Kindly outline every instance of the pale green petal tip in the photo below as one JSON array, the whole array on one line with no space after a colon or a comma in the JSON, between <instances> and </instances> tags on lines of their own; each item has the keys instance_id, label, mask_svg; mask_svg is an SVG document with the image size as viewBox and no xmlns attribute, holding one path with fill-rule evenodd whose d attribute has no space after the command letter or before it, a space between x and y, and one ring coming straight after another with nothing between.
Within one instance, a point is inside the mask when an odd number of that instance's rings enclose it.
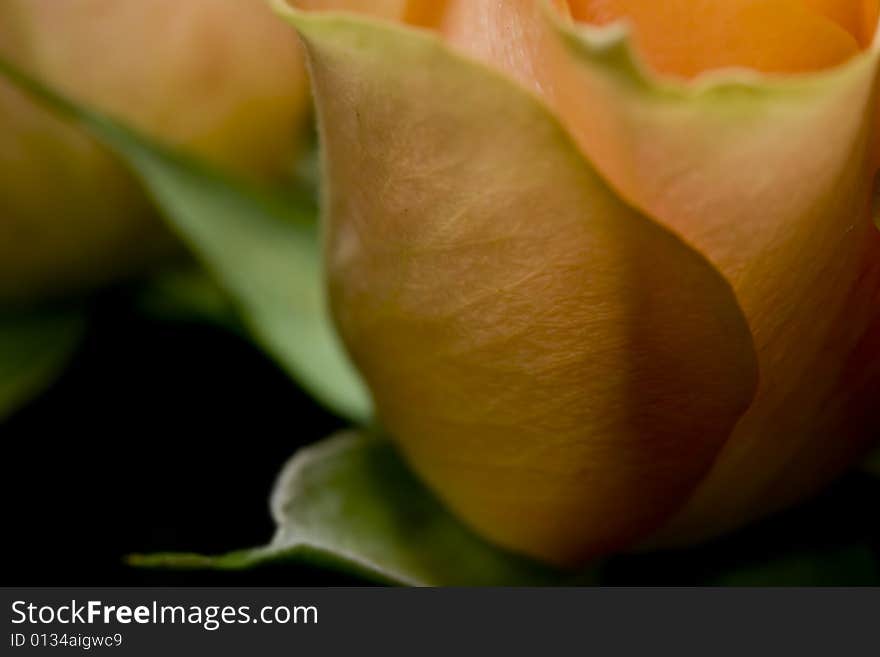
<instances>
[{"instance_id":1,"label":"pale green petal tip","mask_svg":"<svg viewBox=\"0 0 880 657\"><path fill-rule=\"evenodd\" d=\"M305 12L292 6L285 0L266 0L271 9L281 16L293 22L305 17Z\"/></svg>"}]
</instances>

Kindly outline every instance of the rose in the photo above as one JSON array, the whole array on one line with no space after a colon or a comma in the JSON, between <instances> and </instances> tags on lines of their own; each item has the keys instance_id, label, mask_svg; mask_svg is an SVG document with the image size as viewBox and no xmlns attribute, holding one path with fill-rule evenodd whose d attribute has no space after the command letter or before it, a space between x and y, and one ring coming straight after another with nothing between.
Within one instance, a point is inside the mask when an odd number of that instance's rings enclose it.
<instances>
[{"instance_id":1,"label":"rose","mask_svg":"<svg viewBox=\"0 0 880 657\"><path fill-rule=\"evenodd\" d=\"M877 435L876 401L880 383L880 241L869 217L878 60L864 16L876 16L875 4L784 0L708 2L561 2L456 0L410 4L409 21L441 34L344 17L296 13L276 1L304 38L312 67L325 158L326 259L332 310L341 335L372 391L380 420L417 473L469 525L500 546L567 565L618 549L704 540L798 501L842 471ZM631 18L638 53L620 26L586 27L576 19L603 20ZM752 66L765 70L712 70L718 66Z\"/></svg>"},{"instance_id":2,"label":"rose","mask_svg":"<svg viewBox=\"0 0 880 657\"><path fill-rule=\"evenodd\" d=\"M76 99L116 116L153 136L239 174L265 181L278 179L290 165L308 109L307 83L297 39L261 0L4 0L0 5L0 54L36 77ZM137 271L174 247L144 195L119 163L80 131L50 116L7 84L0 83L0 304L18 303L75 290ZM394 10L386 1L310 2L322 6L352 6L386 12Z\"/></svg>"},{"instance_id":3,"label":"rose","mask_svg":"<svg viewBox=\"0 0 880 657\"><path fill-rule=\"evenodd\" d=\"M259 0L236 2L209 0L162 0L147 2L122 0L5 0L0 7L0 53L45 82L80 100L122 118L153 135L240 172L264 178L279 174L290 156L306 107L306 84L296 41ZM28 300L49 293L59 293L134 272L169 249L170 240L140 190L116 161L79 131L51 117L6 84L0 83L0 282L0 302Z\"/></svg>"}]
</instances>

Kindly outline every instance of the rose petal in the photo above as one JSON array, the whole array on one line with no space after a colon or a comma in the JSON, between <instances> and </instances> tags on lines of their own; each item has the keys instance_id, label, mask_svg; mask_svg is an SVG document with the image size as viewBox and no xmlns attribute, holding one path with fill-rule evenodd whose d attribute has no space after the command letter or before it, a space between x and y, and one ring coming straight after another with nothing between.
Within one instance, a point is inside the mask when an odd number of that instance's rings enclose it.
<instances>
[{"instance_id":1,"label":"rose petal","mask_svg":"<svg viewBox=\"0 0 880 657\"><path fill-rule=\"evenodd\" d=\"M547 109L520 88L479 65L458 57L435 39L420 32L348 18L294 13L282 9L303 35L311 60L326 159L327 256L332 304L339 329L372 390L381 419L415 469L464 520L500 545L559 563L571 563L627 543L653 529L679 505L705 473L752 394L755 383L751 339L729 287L705 260L666 230L623 204L600 180Z\"/></svg>"},{"instance_id":2,"label":"rose petal","mask_svg":"<svg viewBox=\"0 0 880 657\"><path fill-rule=\"evenodd\" d=\"M878 57L875 49L830 72L782 79L751 76L709 78L696 87L657 82L639 66L621 32L577 32L559 23L559 33L570 54L569 83L577 79L578 107L570 96L557 105L586 151L624 196L686 237L713 261L732 283L755 336L762 381L755 404L739 424L708 479L660 540L678 542L714 535L798 500L835 476L876 437L878 417L871 410L880 392L880 239L870 220L869 202L875 166L872 133L875 129Z\"/></svg>"},{"instance_id":3,"label":"rose petal","mask_svg":"<svg viewBox=\"0 0 880 657\"><path fill-rule=\"evenodd\" d=\"M643 0L570 0L573 17L577 20L602 26L624 18L632 26L636 45L654 70L686 77L693 77L705 71L727 67L746 67L769 72L791 73L818 70L845 62L859 51L862 35L860 2L833 0L675 0L648 3Z\"/></svg>"},{"instance_id":4,"label":"rose petal","mask_svg":"<svg viewBox=\"0 0 880 657\"><path fill-rule=\"evenodd\" d=\"M876 0L798 0L805 6L828 17L852 34L858 41L862 48L867 48L872 42L880 11L880 1Z\"/></svg>"}]
</instances>

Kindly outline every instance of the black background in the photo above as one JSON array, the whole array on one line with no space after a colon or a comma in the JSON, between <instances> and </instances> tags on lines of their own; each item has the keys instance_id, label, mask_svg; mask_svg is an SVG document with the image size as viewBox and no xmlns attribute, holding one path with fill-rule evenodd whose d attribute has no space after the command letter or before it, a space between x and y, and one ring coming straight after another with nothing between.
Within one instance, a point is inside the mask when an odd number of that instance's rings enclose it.
<instances>
[{"instance_id":1,"label":"black background","mask_svg":"<svg viewBox=\"0 0 880 657\"><path fill-rule=\"evenodd\" d=\"M22 410L2 427L3 508L3 585L332 585L361 583L346 575L308 567L263 568L248 572L173 572L137 570L124 564L123 556L133 552L176 551L215 553L266 543L273 531L266 501L278 469L299 446L318 440L345 426L341 420L317 406L272 363L242 339L217 327L196 322L167 322L142 316L123 300L103 301L71 366L49 392ZM855 542L870 545L880 558L880 479L852 473L812 503L709 546L674 553L613 559L605 569L605 581L616 584L701 584L733 568L760 563L799 550L830 550ZM839 565L819 573L819 583L858 584Z\"/></svg>"},{"instance_id":2,"label":"black background","mask_svg":"<svg viewBox=\"0 0 880 657\"><path fill-rule=\"evenodd\" d=\"M271 362L245 341L217 327L198 323L153 321L140 315L122 301L102 300L88 333L71 366L52 389L0 427L3 448L4 564L3 585L234 584L332 584L356 581L331 573L301 569L239 573L170 573L135 570L122 562L125 554L168 550L216 553L266 543L274 531L266 500L282 463L301 445L320 439L342 426L341 421L313 403Z\"/></svg>"}]
</instances>

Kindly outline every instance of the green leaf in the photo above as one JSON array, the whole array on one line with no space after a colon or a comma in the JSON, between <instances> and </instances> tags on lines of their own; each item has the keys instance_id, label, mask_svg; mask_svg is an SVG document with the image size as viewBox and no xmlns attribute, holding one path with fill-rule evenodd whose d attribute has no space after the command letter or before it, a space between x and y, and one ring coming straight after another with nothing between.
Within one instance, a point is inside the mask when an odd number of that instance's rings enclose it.
<instances>
[{"instance_id":1,"label":"green leaf","mask_svg":"<svg viewBox=\"0 0 880 657\"><path fill-rule=\"evenodd\" d=\"M46 389L60 373L77 346L84 332L86 324L84 314L78 310L58 310L12 315L0 314L0 421L7 419L16 409Z\"/></svg>"},{"instance_id":2,"label":"green leaf","mask_svg":"<svg viewBox=\"0 0 880 657\"><path fill-rule=\"evenodd\" d=\"M414 477L388 442L352 432L341 434L299 452L283 469L272 497L272 513L279 528L269 546L213 557L197 555L163 554L131 557L132 564L152 567L242 569L272 562L294 560L340 568L378 581L411 585L546 585L589 581L590 573L578 575L556 571L491 547L459 523Z\"/></svg>"},{"instance_id":3,"label":"green leaf","mask_svg":"<svg viewBox=\"0 0 880 657\"><path fill-rule=\"evenodd\" d=\"M290 195L275 195L238 181L156 143L133 130L92 110L76 105L0 60L0 74L62 117L74 121L128 164L155 200L171 226L234 301L254 339L324 405L342 415L363 424L370 419L372 412L368 393L341 348L326 312L319 245L313 212Z\"/></svg>"},{"instance_id":4,"label":"green leaf","mask_svg":"<svg viewBox=\"0 0 880 657\"><path fill-rule=\"evenodd\" d=\"M669 583L669 572L688 584L738 586L761 585L875 585L880 583L880 563L864 537L824 547L814 538L780 550L766 532L756 528L744 543L742 535L723 543L676 552L617 556L576 574L554 570L490 546L457 521L410 472L389 442L349 431L299 452L283 469L272 497L272 512L278 527L275 537L267 546L215 556L172 553L131 556L131 564L149 568L242 570L270 564L314 564L357 574L371 580L410 585L563 585L574 584L631 585L646 575L644 560L651 561L649 577ZM852 502L841 498L844 508Z\"/></svg>"},{"instance_id":5,"label":"green leaf","mask_svg":"<svg viewBox=\"0 0 880 657\"><path fill-rule=\"evenodd\" d=\"M840 544L811 547L790 546L780 550L764 530L755 529L744 543L742 535L727 542L675 552L618 556L577 573L561 572L490 546L457 521L410 472L389 442L349 431L299 452L283 469L272 497L272 512L278 527L274 538L267 546L215 556L173 553L134 555L129 562L142 568L244 570L265 565L290 563L313 564L348 572L379 582L413 585L475 586L600 584L605 585L632 585L646 574L644 560L650 560L649 583L659 577L668 585L670 572L687 584L737 586L806 585L880 585L880 561L863 537ZM814 539L801 540L804 546L822 542ZM839 500L845 507L852 502L848 498Z\"/></svg>"}]
</instances>

